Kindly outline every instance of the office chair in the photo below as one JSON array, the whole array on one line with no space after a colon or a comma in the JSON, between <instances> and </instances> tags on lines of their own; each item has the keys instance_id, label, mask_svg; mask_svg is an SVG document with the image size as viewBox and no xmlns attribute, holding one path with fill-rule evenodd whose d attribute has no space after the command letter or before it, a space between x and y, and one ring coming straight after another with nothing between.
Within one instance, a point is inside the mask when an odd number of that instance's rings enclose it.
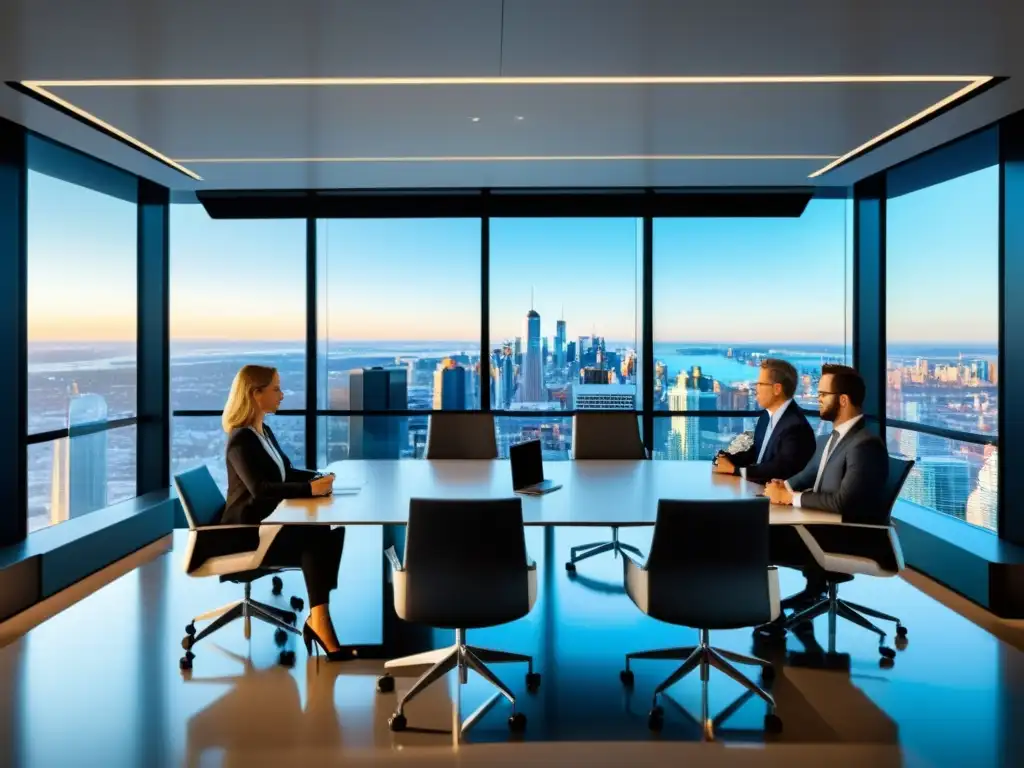
<instances>
[{"instance_id":1,"label":"office chair","mask_svg":"<svg viewBox=\"0 0 1024 768\"><path fill-rule=\"evenodd\" d=\"M641 438L636 414L632 412L618 413L602 413L578 414L573 417L572 440L572 455L574 460L635 460L649 458ZM612 541L597 542L571 547L569 560L564 567L570 573L575 573L577 563L588 558L611 551L616 558L623 551L630 552L639 557L643 556L640 550L631 545L620 543L618 526L612 526Z\"/></svg>"},{"instance_id":2,"label":"office chair","mask_svg":"<svg viewBox=\"0 0 1024 768\"><path fill-rule=\"evenodd\" d=\"M781 732L773 697L729 662L760 666L763 680L771 680L775 672L768 661L713 647L710 643L710 630L749 627L766 622L780 613L778 571L769 565L769 501L764 498L733 500L699 501L660 500L650 554L645 565L624 554L624 578L627 593L640 610L659 621L699 629L698 646L627 654L620 678L628 688L635 684L630 662L641 659L683 660L683 664L655 689L648 724L652 731L662 730L664 714L657 697L696 668L702 680L702 721L705 739L713 739L714 720L709 717L707 699L710 667L716 668L767 702L769 710L764 721L766 731Z\"/></svg>"},{"instance_id":3,"label":"office chair","mask_svg":"<svg viewBox=\"0 0 1024 768\"><path fill-rule=\"evenodd\" d=\"M403 708L422 691L453 669L458 669L460 686L467 683L470 668L500 691L461 724L459 734L464 735L502 695L511 703L513 712L508 721L512 731L521 731L527 723L524 714L515 712L516 695L488 668L487 663L524 662L528 664L527 689L533 692L540 684L540 674L534 673L532 656L476 647L467 644L466 629L497 626L526 616L535 604L537 592L536 565L527 557L520 498L492 500L447 500L411 499L404 566L391 548L386 552L393 569L394 604L397 615L403 620L456 631L456 642L453 646L386 662L385 669L389 671L418 666L432 665L403 696L388 723L392 731L402 731L407 726ZM378 691L387 692L394 690L394 678L387 672L378 681Z\"/></svg>"},{"instance_id":4,"label":"office chair","mask_svg":"<svg viewBox=\"0 0 1024 768\"><path fill-rule=\"evenodd\" d=\"M426 459L462 459L491 460L496 459L498 455L493 415L487 413L432 413L428 421Z\"/></svg>"},{"instance_id":5,"label":"office chair","mask_svg":"<svg viewBox=\"0 0 1024 768\"><path fill-rule=\"evenodd\" d=\"M817 564L824 573L828 595L808 608L795 613L783 624L786 630L827 613L829 618L829 650L834 653L837 618L842 618L877 634L879 639L880 666L887 668L893 665L896 651L885 645L886 633L866 617L895 623L898 644L907 636L907 629L898 618L861 605L838 598L838 584L850 581L858 574L882 577L893 577L903 570L905 565L897 533L891 524L885 525L841 524L845 526L878 531L878 551L875 557L853 555L825 551L810 532L803 526L794 526ZM886 509L890 513L914 464L913 460L890 456L888 474L883 499Z\"/></svg>"},{"instance_id":6,"label":"office chair","mask_svg":"<svg viewBox=\"0 0 1024 768\"><path fill-rule=\"evenodd\" d=\"M275 638L279 645L284 645L288 633L301 634L294 625L298 619L295 613L251 599L251 582L268 575L274 575L273 594L280 594L283 584L275 574L285 569L260 567L273 539L284 526L276 525L222 525L218 523L226 501L205 465L174 476L174 482L190 529L184 559L185 572L191 577L219 576L219 581L244 584L244 598L196 616L186 626L182 646L186 653L178 664L182 670L191 669L194 656L191 649L197 642L238 618L244 620L244 636L249 639L251 631L250 618L255 618L277 627ZM282 650L280 657L281 664L294 664L294 651ZM292 596L290 605L297 611L303 608L302 598ZM197 634L195 622L213 620Z\"/></svg>"}]
</instances>

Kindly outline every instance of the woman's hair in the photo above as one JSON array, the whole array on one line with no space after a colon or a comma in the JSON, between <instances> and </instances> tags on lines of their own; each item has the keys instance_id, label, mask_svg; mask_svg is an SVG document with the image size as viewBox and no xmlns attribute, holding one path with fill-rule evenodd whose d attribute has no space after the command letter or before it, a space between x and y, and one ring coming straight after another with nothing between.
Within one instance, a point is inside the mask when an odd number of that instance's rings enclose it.
<instances>
[{"instance_id":1,"label":"woman's hair","mask_svg":"<svg viewBox=\"0 0 1024 768\"><path fill-rule=\"evenodd\" d=\"M270 385L277 372L277 368L257 365L245 365L238 372L234 378L222 416L222 426L225 432L229 433L238 428L250 426L258 415L253 395L260 390Z\"/></svg>"}]
</instances>

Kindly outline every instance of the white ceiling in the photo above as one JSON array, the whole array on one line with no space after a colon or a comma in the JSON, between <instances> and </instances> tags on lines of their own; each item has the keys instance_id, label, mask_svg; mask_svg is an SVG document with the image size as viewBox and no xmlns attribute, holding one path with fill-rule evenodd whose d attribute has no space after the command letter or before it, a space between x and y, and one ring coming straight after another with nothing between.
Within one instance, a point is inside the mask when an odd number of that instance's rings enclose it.
<instances>
[{"instance_id":1,"label":"white ceiling","mask_svg":"<svg viewBox=\"0 0 1024 768\"><path fill-rule=\"evenodd\" d=\"M807 75L993 75L1011 78L969 102L829 173L808 180L828 159L432 161L421 158L711 155L841 155L962 87L963 83L652 85L422 85L167 87L55 87L50 90L201 174L198 182L10 88L0 88L0 115L177 189L198 188L303 188L535 186L844 185L1024 107L1024 3L1019 0L715 0L421 0L311 1L221 0L2 0L4 24L0 29L0 79L15 80L210 78ZM288 163L203 163L210 159L300 158ZM304 162L322 158L393 158L369 162Z\"/></svg>"}]
</instances>

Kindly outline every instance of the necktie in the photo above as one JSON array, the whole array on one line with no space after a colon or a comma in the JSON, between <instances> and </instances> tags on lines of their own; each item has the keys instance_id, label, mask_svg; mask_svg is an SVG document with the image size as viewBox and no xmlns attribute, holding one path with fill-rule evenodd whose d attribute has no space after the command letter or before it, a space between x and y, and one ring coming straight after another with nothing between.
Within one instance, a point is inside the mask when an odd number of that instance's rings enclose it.
<instances>
[{"instance_id":1,"label":"necktie","mask_svg":"<svg viewBox=\"0 0 1024 768\"><path fill-rule=\"evenodd\" d=\"M838 430L834 429L822 455L817 474L813 488L814 492L818 492L824 469L832 452L840 437Z\"/></svg>"},{"instance_id":2,"label":"necktie","mask_svg":"<svg viewBox=\"0 0 1024 768\"><path fill-rule=\"evenodd\" d=\"M770 414L768 424L762 440L762 444L757 459L757 463L761 463L765 454L766 448L774 428L774 419Z\"/></svg>"}]
</instances>

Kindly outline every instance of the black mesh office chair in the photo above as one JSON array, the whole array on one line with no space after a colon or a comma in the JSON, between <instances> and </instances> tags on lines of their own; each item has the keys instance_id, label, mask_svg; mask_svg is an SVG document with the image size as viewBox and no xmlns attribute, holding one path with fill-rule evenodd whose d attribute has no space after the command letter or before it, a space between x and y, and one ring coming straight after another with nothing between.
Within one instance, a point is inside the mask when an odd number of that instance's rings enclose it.
<instances>
[{"instance_id":1,"label":"black mesh office chair","mask_svg":"<svg viewBox=\"0 0 1024 768\"><path fill-rule=\"evenodd\" d=\"M834 653L837 618L842 618L877 634L879 638L880 665L884 667L892 666L896 651L885 645L886 633L866 617L895 623L898 644L907 636L907 629L898 618L839 598L837 585L852 580L857 574L881 577L893 577L903 570L905 565L898 536L892 525L844 524L843 527L858 528L860 537L871 536L875 556L855 555L825 551L810 532L803 526L796 526L797 531L818 566L824 573L828 595L808 608L793 614L785 623L786 630L827 613L829 617L829 650ZM883 502L890 513L914 464L913 460L890 456L888 474Z\"/></svg>"},{"instance_id":2,"label":"black mesh office chair","mask_svg":"<svg viewBox=\"0 0 1024 768\"><path fill-rule=\"evenodd\" d=\"M277 573L285 569L260 567L272 540L284 526L276 525L223 525L218 522L225 506L225 499L205 465L174 476L174 482L190 529L184 557L184 569L192 577L218 576L220 581L244 584L244 598L196 616L186 626L182 646L187 653L180 659L180 669L191 669L194 656L191 650L197 642L238 618L244 619L244 637L249 638L251 631L250 619L255 618L277 627L276 640L283 645L288 633L301 634L295 626L297 617L295 612L268 605L251 598L251 581L273 574L273 594L280 594L283 584ZM283 650L280 657L281 664L294 664L294 652ZM301 610L304 604L301 598L293 596L290 605L296 610ZM197 634L195 622L213 620Z\"/></svg>"},{"instance_id":3,"label":"black mesh office chair","mask_svg":"<svg viewBox=\"0 0 1024 768\"><path fill-rule=\"evenodd\" d=\"M406 728L404 708L415 696L453 669L458 669L460 685L466 683L471 668L500 691L460 726L464 735L502 694L514 707L508 724L515 731L525 727L525 715L515 713L515 695L485 666L489 663L522 662L528 663L527 688L532 691L540 684L540 675L533 672L532 656L473 647L466 643L466 629L495 626L514 621L528 614L536 600L536 566L527 557L520 498L493 500L441 500L413 499L410 503L404 566L390 548L387 553L393 567L395 612L402 620L457 630L454 646L386 662L386 671L432 665L405 694L388 724L395 732ZM394 681L387 672L377 683L381 692L393 691Z\"/></svg>"},{"instance_id":4,"label":"black mesh office chair","mask_svg":"<svg viewBox=\"0 0 1024 768\"><path fill-rule=\"evenodd\" d=\"M432 413L428 422L426 459L468 460L472 459L481 460L496 459L498 454L493 415L486 413Z\"/></svg>"},{"instance_id":5,"label":"black mesh office chair","mask_svg":"<svg viewBox=\"0 0 1024 768\"><path fill-rule=\"evenodd\" d=\"M700 630L697 646L627 654L625 667L620 676L624 684L631 687L635 681L629 662L640 659L683 660L683 664L655 689L648 723L652 731L662 729L664 713L657 697L696 668L702 680L702 721L706 738L713 738L712 721L708 714L707 687L710 667L716 668L764 700L769 708L764 727L773 732L781 731L773 697L729 662L760 666L764 680L771 680L774 670L768 661L711 647L709 633L713 629L731 629L758 625L777 617L780 613L778 571L769 565L769 501L765 498L734 500L702 501L660 500L650 554L644 566L624 555L624 578L627 593L642 612L658 620Z\"/></svg>"},{"instance_id":6,"label":"black mesh office chair","mask_svg":"<svg viewBox=\"0 0 1024 768\"><path fill-rule=\"evenodd\" d=\"M632 412L617 413L582 413L574 416L572 434L572 456L574 460L639 460L648 458L641 438L636 414ZM624 551L643 557L641 551L632 545L620 543L618 526L612 526L612 541L597 542L571 547L569 560L565 566L568 573L574 573L578 562L609 551L616 557Z\"/></svg>"}]
</instances>

